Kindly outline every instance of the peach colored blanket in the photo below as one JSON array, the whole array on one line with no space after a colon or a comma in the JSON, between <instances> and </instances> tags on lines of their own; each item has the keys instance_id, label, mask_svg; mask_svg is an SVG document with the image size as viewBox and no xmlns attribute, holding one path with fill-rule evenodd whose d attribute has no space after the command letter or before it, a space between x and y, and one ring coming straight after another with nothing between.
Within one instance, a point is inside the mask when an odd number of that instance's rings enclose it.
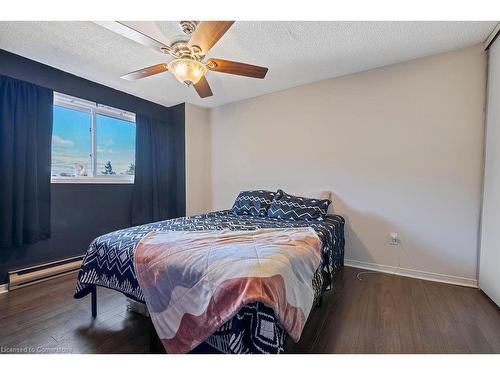
<instances>
[{"instance_id":1,"label":"peach colored blanket","mask_svg":"<svg viewBox=\"0 0 500 375\"><path fill-rule=\"evenodd\" d=\"M168 353L181 353L188 352L206 339L219 327L234 316L244 305L257 301L272 307L281 325L295 341L299 339L313 303L314 293L312 282L314 273L319 266L321 242L313 228L291 228L287 229L265 229L250 231L180 231L152 232L142 239L136 249L134 257L135 271L156 331Z\"/></svg>"}]
</instances>

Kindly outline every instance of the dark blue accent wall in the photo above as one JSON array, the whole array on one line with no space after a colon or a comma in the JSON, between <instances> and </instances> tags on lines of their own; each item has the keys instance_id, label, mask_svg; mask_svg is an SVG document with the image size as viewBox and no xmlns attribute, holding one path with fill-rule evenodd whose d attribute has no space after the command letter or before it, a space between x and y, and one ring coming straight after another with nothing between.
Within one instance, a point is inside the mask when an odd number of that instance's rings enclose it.
<instances>
[{"instance_id":1,"label":"dark blue accent wall","mask_svg":"<svg viewBox=\"0 0 500 375\"><path fill-rule=\"evenodd\" d=\"M31 245L0 249L0 284L7 282L7 271L55 260L84 254L90 242L97 236L111 231L130 226L130 217L132 190L133 184L51 184L51 238Z\"/></svg>"},{"instance_id":2,"label":"dark blue accent wall","mask_svg":"<svg viewBox=\"0 0 500 375\"><path fill-rule=\"evenodd\" d=\"M170 121L177 129L176 133L178 137L178 141L176 143L176 149L175 154L185 156L185 104L184 103L170 107ZM186 190L185 183L186 179L185 172L185 157L181 157L178 161L178 166L176 170L176 181L175 197L177 212L180 214L176 216L185 216L186 208L186 196L185 194Z\"/></svg>"},{"instance_id":3,"label":"dark blue accent wall","mask_svg":"<svg viewBox=\"0 0 500 375\"><path fill-rule=\"evenodd\" d=\"M51 184L51 238L32 245L4 249L0 249L0 284L7 282L7 271L15 269L84 254L89 244L95 237L108 232L130 226L131 203L133 184ZM140 113L168 121L176 130L176 155L179 155L172 182L175 186L176 212L172 216L185 216L185 154L184 104L171 107L165 107L51 67L0 49L0 74L46 87L58 92L82 98L135 113Z\"/></svg>"}]
</instances>

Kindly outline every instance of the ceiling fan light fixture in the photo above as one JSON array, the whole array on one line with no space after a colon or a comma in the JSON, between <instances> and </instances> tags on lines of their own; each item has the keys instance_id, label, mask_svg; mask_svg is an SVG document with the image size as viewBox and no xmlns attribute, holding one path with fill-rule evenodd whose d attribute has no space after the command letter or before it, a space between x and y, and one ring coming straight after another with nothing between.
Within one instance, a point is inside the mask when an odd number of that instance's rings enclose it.
<instances>
[{"instance_id":1,"label":"ceiling fan light fixture","mask_svg":"<svg viewBox=\"0 0 500 375\"><path fill-rule=\"evenodd\" d=\"M177 80L188 85L192 84L196 84L206 73L207 69L204 64L196 60L192 59L183 58L179 58L171 61L168 65L168 70L175 76Z\"/></svg>"},{"instance_id":2,"label":"ceiling fan light fixture","mask_svg":"<svg viewBox=\"0 0 500 375\"><path fill-rule=\"evenodd\" d=\"M159 74L168 71L175 76L178 81L189 86L193 85L200 98L211 97L213 93L205 76L208 70L216 72L261 79L265 78L269 68L229 60L212 58L204 60L210 50L231 27L234 21L181 21L180 25L185 34L168 46L123 23L117 22L106 22L112 26L104 26L121 35L134 41L173 57L173 61L158 64L122 75L121 78L129 80L135 80Z\"/></svg>"}]
</instances>

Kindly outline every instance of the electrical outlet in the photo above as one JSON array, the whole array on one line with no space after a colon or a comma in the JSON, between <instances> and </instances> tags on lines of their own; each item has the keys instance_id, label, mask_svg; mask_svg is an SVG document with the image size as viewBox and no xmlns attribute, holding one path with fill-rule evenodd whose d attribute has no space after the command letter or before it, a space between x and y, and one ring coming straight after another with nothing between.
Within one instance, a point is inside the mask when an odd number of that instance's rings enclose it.
<instances>
[{"instance_id":1,"label":"electrical outlet","mask_svg":"<svg viewBox=\"0 0 500 375\"><path fill-rule=\"evenodd\" d=\"M389 244L393 246L399 246L401 242L401 240L398 233L393 232L389 234L390 240L389 239Z\"/></svg>"}]
</instances>

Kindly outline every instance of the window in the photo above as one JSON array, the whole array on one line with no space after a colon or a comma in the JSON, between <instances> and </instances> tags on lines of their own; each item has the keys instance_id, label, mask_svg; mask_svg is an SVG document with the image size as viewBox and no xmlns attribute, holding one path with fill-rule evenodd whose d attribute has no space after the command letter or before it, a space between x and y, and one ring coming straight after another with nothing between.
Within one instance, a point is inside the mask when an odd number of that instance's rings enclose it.
<instances>
[{"instance_id":1,"label":"window","mask_svg":"<svg viewBox=\"0 0 500 375\"><path fill-rule=\"evenodd\" d=\"M131 113L69 96L55 93L54 97L51 174L53 183L73 182L80 183L107 183L133 183L135 171L135 115Z\"/></svg>"}]
</instances>

